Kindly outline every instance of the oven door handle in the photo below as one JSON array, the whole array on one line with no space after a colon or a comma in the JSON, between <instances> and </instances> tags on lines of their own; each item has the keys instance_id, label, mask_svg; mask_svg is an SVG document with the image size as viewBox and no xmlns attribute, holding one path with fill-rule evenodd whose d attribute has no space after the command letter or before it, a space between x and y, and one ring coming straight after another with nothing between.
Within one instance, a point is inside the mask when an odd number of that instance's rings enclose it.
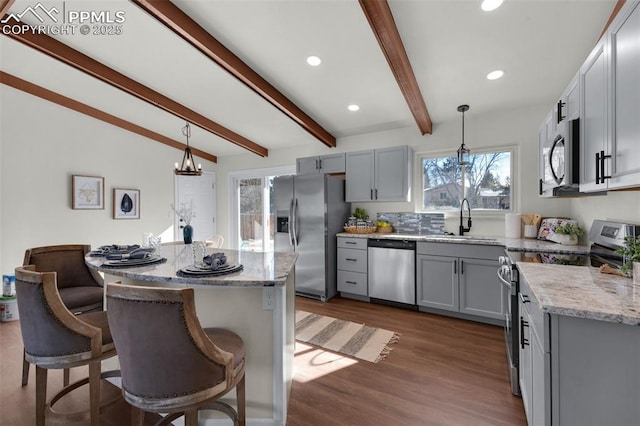
<instances>
[{"instance_id":1,"label":"oven door handle","mask_svg":"<svg viewBox=\"0 0 640 426\"><path fill-rule=\"evenodd\" d=\"M510 292L512 290L513 286L512 282L510 280L506 280L502 275L501 272L503 268L499 268L501 269L498 269L497 274L499 280L501 284L507 288ZM507 265L502 265L505 266Z\"/></svg>"}]
</instances>

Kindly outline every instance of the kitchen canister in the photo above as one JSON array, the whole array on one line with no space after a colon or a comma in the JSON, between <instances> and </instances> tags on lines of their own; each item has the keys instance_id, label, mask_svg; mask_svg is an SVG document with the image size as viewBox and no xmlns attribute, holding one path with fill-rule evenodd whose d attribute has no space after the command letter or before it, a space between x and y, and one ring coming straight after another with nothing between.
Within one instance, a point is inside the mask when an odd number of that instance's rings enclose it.
<instances>
[{"instance_id":1,"label":"kitchen canister","mask_svg":"<svg viewBox=\"0 0 640 426\"><path fill-rule=\"evenodd\" d=\"M15 296L15 276L13 275L3 275L3 289L2 296L6 297L10 297Z\"/></svg>"},{"instance_id":2,"label":"kitchen canister","mask_svg":"<svg viewBox=\"0 0 640 426\"><path fill-rule=\"evenodd\" d=\"M19 319L18 307L17 303L17 299L14 295L13 297L0 297L0 321L14 321Z\"/></svg>"},{"instance_id":3,"label":"kitchen canister","mask_svg":"<svg viewBox=\"0 0 640 426\"><path fill-rule=\"evenodd\" d=\"M505 214L505 238L521 238L521 214Z\"/></svg>"}]
</instances>

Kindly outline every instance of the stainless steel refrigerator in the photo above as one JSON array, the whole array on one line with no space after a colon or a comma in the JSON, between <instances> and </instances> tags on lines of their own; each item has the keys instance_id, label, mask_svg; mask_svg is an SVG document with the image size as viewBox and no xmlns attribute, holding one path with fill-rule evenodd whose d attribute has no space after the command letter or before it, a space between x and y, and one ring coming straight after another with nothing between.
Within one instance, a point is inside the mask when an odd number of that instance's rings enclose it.
<instances>
[{"instance_id":1,"label":"stainless steel refrigerator","mask_svg":"<svg viewBox=\"0 0 640 426\"><path fill-rule=\"evenodd\" d=\"M337 294L336 283L336 233L341 232L350 212L350 203L344 202L344 180L321 174L278 177L274 179L274 193L276 216L276 223L274 241L276 252L298 252L298 258L295 265L295 276L296 294L326 301Z\"/></svg>"}]
</instances>

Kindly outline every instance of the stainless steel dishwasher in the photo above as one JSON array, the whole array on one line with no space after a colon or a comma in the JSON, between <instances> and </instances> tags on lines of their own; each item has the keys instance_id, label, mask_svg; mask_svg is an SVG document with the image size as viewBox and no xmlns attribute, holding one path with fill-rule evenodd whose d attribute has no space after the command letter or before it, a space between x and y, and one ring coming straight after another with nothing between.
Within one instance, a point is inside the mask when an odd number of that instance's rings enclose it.
<instances>
[{"instance_id":1,"label":"stainless steel dishwasher","mask_svg":"<svg viewBox=\"0 0 640 426\"><path fill-rule=\"evenodd\" d=\"M415 251L416 245L414 241L400 240L368 239L368 290L370 298L416 306L415 268Z\"/></svg>"}]
</instances>

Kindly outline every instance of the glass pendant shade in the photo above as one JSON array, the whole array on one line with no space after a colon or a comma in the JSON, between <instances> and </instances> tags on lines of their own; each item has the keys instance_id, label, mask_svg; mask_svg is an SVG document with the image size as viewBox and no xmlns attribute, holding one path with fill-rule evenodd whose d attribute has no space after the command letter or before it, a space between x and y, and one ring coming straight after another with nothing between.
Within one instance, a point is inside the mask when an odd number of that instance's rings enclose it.
<instances>
[{"instance_id":1,"label":"glass pendant shade","mask_svg":"<svg viewBox=\"0 0 640 426\"><path fill-rule=\"evenodd\" d=\"M191 135L190 125L187 121L186 125L182 129L182 133L187 137L187 142L182 161L181 163L174 163L174 171L176 175L183 175L198 176L202 174L202 169L200 164L198 164L197 169L189 144L189 138Z\"/></svg>"},{"instance_id":2,"label":"glass pendant shade","mask_svg":"<svg viewBox=\"0 0 640 426\"><path fill-rule=\"evenodd\" d=\"M465 132L464 119L464 113L469 110L469 105L461 105L457 107L458 112L462 112L462 141L461 145L457 151L457 158L459 166L465 166L470 164L470 150L465 146L464 139Z\"/></svg>"}]
</instances>

